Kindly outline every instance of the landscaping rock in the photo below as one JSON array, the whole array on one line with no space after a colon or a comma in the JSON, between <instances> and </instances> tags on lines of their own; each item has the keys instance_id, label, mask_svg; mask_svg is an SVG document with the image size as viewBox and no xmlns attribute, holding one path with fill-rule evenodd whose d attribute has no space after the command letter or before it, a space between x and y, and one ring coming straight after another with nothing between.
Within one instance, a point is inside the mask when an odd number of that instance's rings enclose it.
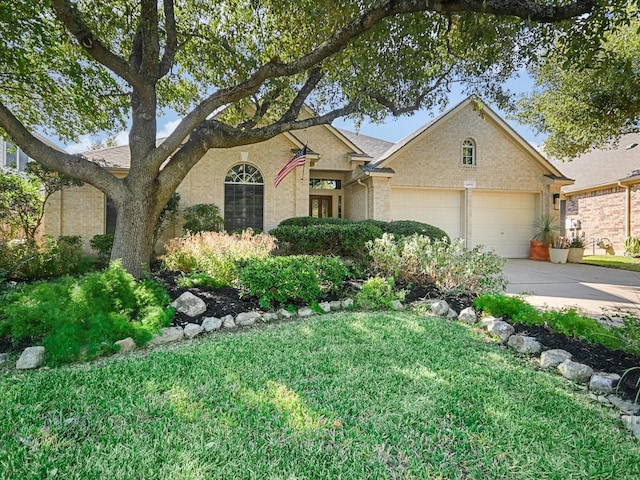
<instances>
[{"instance_id":1,"label":"landscaping rock","mask_svg":"<svg viewBox=\"0 0 640 480\"><path fill-rule=\"evenodd\" d=\"M329 302L331 310L339 310L343 308L342 301L333 301Z\"/></svg>"},{"instance_id":2,"label":"landscaping rock","mask_svg":"<svg viewBox=\"0 0 640 480\"><path fill-rule=\"evenodd\" d=\"M222 319L214 317L205 317L202 323L202 326L205 332L209 332L218 330L221 328L222 324Z\"/></svg>"},{"instance_id":3,"label":"landscaping rock","mask_svg":"<svg viewBox=\"0 0 640 480\"><path fill-rule=\"evenodd\" d=\"M150 343L150 344L155 345L162 345L176 342L182 340L184 337L184 330L180 327L170 327L161 329L161 334L154 336Z\"/></svg>"},{"instance_id":4,"label":"landscaping rock","mask_svg":"<svg viewBox=\"0 0 640 480\"><path fill-rule=\"evenodd\" d=\"M509 338L515 331L514 327L508 323L500 320L491 323L488 327L488 332L493 335L499 338L504 344Z\"/></svg>"},{"instance_id":5,"label":"landscaping rock","mask_svg":"<svg viewBox=\"0 0 640 480\"><path fill-rule=\"evenodd\" d=\"M295 315L295 314L285 309L279 309L277 313L278 317L285 319L289 319Z\"/></svg>"},{"instance_id":6,"label":"landscaping rock","mask_svg":"<svg viewBox=\"0 0 640 480\"><path fill-rule=\"evenodd\" d=\"M40 367L44 362L45 348L41 346L34 346L32 347L27 347L23 352L19 358L16 364L16 369L20 370L27 369L34 369Z\"/></svg>"},{"instance_id":7,"label":"landscaping rock","mask_svg":"<svg viewBox=\"0 0 640 480\"><path fill-rule=\"evenodd\" d=\"M236 325L244 327L253 326L258 320L262 319L262 315L258 312L254 311L250 311L248 312L244 312L240 313L236 316L235 321Z\"/></svg>"},{"instance_id":8,"label":"landscaping rock","mask_svg":"<svg viewBox=\"0 0 640 480\"><path fill-rule=\"evenodd\" d=\"M227 315L221 319L223 328L227 329L231 329L236 328L236 323L235 325L234 317L231 315Z\"/></svg>"},{"instance_id":9,"label":"landscaping rock","mask_svg":"<svg viewBox=\"0 0 640 480\"><path fill-rule=\"evenodd\" d=\"M481 322L484 327L488 330L495 322L501 321L503 320L499 317L488 316L481 319Z\"/></svg>"},{"instance_id":10,"label":"landscaping rock","mask_svg":"<svg viewBox=\"0 0 640 480\"><path fill-rule=\"evenodd\" d=\"M322 302L318 304L319 308L325 313L329 313L331 310L331 306L329 302Z\"/></svg>"},{"instance_id":11,"label":"landscaping rock","mask_svg":"<svg viewBox=\"0 0 640 480\"><path fill-rule=\"evenodd\" d=\"M184 335L186 338L191 339L201 334L204 330L204 329L201 325L190 323L188 323L188 324L184 326Z\"/></svg>"},{"instance_id":12,"label":"landscaping rock","mask_svg":"<svg viewBox=\"0 0 640 480\"><path fill-rule=\"evenodd\" d=\"M640 415L640 404L628 400L624 400L616 395L610 395L606 398L616 407L621 410L622 413L628 415Z\"/></svg>"},{"instance_id":13,"label":"landscaping rock","mask_svg":"<svg viewBox=\"0 0 640 480\"><path fill-rule=\"evenodd\" d=\"M536 354L541 351L542 345L533 337L518 335L513 335L509 337L507 344L518 353L531 355L532 354Z\"/></svg>"},{"instance_id":14,"label":"landscaping rock","mask_svg":"<svg viewBox=\"0 0 640 480\"><path fill-rule=\"evenodd\" d=\"M572 358L572 354L564 350L560 349L551 349L553 350L548 350L542 353L540 359L540 366L543 368L555 368L563 362Z\"/></svg>"},{"instance_id":15,"label":"landscaping rock","mask_svg":"<svg viewBox=\"0 0 640 480\"><path fill-rule=\"evenodd\" d=\"M560 364L559 364L557 368L563 377L575 382L580 383L584 383L588 381L593 374L593 369L586 365L571 361L572 360L566 360Z\"/></svg>"},{"instance_id":16,"label":"landscaping rock","mask_svg":"<svg viewBox=\"0 0 640 480\"><path fill-rule=\"evenodd\" d=\"M298 316L301 317L309 317L313 315L314 315L314 311L309 307L303 307L298 310Z\"/></svg>"},{"instance_id":17,"label":"landscaping rock","mask_svg":"<svg viewBox=\"0 0 640 480\"><path fill-rule=\"evenodd\" d=\"M274 321L278 319L278 317L277 313L272 312L268 312L264 314L263 315L263 319L266 323Z\"/></svg>"},{"instance_id":18,"label":"landscaping rock","mask_svg":"<svg viewBox=\"0 0 640 480\"><path fill-rule=\"evenodd\" d=\"M458 316L458 320L464 323L472 324L476 323L478 319L477 314L474 308L472 307L468 307L464 309L463 309Z\"/></svg>"},{"instance_id":19,"label":"landscaping rock","mask_svg":"<svg viewBox=\"0 0 640 480\"><path fill-rule=\"evenodd\" d=\"M189 292L185 292L177 298L171 305L173 307L179 312L192 317L200 315L206 311L206 304L203 300Z\"/></svg>"},{"instance_id":20,"label":"landscaping rock","mask_svg":"<svg viewBox=\"0 0 640 480\"><path fill-rule=\"evenodd\" d=\"M393 300L390 305L392 310L402 310L405 308L401 301L399 300Z\"/></svg>"},{"instance_id":21,"label":"landscaping rock","mask_svg":"<svg viewBox=\"0 0 640 480\"><path fill-rule=\"evenodd\" d=\"M603 373L595 373L591 378L589 384L589 390L596 392L605 393L613 393L621 377L617 374L607 373Z\"/></svg>"},{"instance_id":22,"label":"landscaping rock","mask_svg":"<svg viewBox=\"0 0 640 480\"><path fill-rule=\"evenodd\" d=\"M354 304L354 302L352 298L346 298L342 300L342 308L348 309L349 308L353 308Z\"/></svg>"},{"instance_id":23,"label":"landscaping rock","mask_svg":"<svg viewBox=\"0 0 640 480\"><path fill-rule=\"evenodd\" d=\"M624 415L621 418L623 423L627 429L631 431L638 440L640 440L640 416Z\"/></svg>"},{"instance_id":24,"label":"landscaping rock","mask_svg":"<svg viewBox=\"0 0 640 480\"><path fill-rule=\"evenodd\" d=\"M119 346L119 353L127 353L135 350L136 348L136 344L134 340L130 337L121 340L115 341L115 345Z\"/></svg>"},{"instance_id":25,"label":"landscaping rock","mask_svg":"<svg viewBox=\"0 0 640 480\"><path fill-rule=\"evenodd\" d=\"M6 353L0 353L0 365L1 365L7 362L8 354Z\"/></svg>"},{"instance_id":26,"label":"landscaping rock","mask_svg":"<svg viewBox=\"0 0 640 480\"><path fill-rule=\"evenodd\" d=\"M435 302L433 302L430 306L431 312L438 316L444 316L448 315L450 308L447 302L443 300L439 300Z\"/></svg>"}]
</instances>

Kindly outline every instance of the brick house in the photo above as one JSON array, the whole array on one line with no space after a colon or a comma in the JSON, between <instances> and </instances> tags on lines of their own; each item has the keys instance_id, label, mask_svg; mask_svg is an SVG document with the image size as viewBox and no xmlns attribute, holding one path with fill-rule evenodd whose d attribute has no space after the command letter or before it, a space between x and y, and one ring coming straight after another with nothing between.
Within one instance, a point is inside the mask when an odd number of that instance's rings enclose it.
<instances>
[{"instance_id":1,"label":"brick house","mask_svg":"<svg viewBox=\"0 0 640 480\"><path fill-rule=\"evenodd\" d=\"M329 216L353 219L418 220L443 228L453 238L464 238L469 246L485 244L506 257L527 257L532 223L542 211L553 211L553 199L570 180L521 137L488 106L477 107L477 101L470 97L396 144L328 126L321 126L283 134L259 144L227 149L211 149L189 173L178 189L181 196L181 208L200 203L214 203L222 210L227 230L251 226L266 231L274 228L284 219L296 216ZM52 198L45 219L47 233L54 235L82 235L85 240L114 228L114 211L102 193L90 185L64 191ZM129 165L128 146L85 152L88 157L104 162L116 175L125 176ZM296 169L275 189L273 180L280 168L306 143L308 150L306 165ZM178 222L165 230L164 238L183 234Z\"/></svg>"},{"instance_id":2,"label":"brick house","mask_svg":"<svg viewBox=\"0 0 640 480\"><path fill-rule=\"evenodd\" d=\"M605 254L604 250L598 247L599 240L612 244L616 254L624 254L624 241L630 236L640 237L640 134L630 134L622 137L618 145L609 150L594 150L569 162L565 163L554 161L555 165L575 180L575 184L562 187L562 206L561 215L567 234L584 233L587 243L586 253Z\"/></svg>"}]
</instances>

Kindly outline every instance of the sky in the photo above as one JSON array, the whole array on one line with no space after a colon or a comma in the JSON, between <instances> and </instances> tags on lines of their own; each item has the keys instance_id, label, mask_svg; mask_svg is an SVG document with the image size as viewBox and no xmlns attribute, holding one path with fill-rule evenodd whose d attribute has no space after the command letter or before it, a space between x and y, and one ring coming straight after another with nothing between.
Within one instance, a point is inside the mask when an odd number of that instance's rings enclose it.
<instances>
[{"instance_id":1,"label":"sky","mask_svg":"<svg viewBox=\"0 0 640 480\"><path fill-rule=\"evenodd\" d=\"M440 111L419 110L410 116L406 115L398 118L390 116L381 124L376 124L366 121L362 123L357 131L361 134L389 141L395 143L414 132L441 114ZM508 118L506 113L493 105L489 105L493 109L527 141L537 148L544 140L544 135L537 135L530 127L518 123ZM166 137L175 129L180 120L175 113L170 113L158 119L158 138ZM77 153L89 150L93 144L105 137L91 137L86 135L80 137L80 142L66 145L60 144L70 153ZM523 93L531 89L533 85L533 80L526 76L508 81L505 85L515 93ZM467 98L460 90L454 88L449 96L448 110ZM333 127L356 131L354 121L339 119L332 123ZM128 143L128 132L124 131L119 133L115 138L118 145L124 145Z\"/></svg>"}]
</instances>

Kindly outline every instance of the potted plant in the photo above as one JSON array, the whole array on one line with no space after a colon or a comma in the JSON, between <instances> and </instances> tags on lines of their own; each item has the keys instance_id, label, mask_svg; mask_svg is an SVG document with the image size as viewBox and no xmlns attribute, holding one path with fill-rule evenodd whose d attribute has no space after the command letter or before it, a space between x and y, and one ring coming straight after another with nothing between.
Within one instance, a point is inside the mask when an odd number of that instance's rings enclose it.
<instances>
[{"instance_id":1,"label":"potted plant","mask_svg":"<svg viewBox=\"0 0 640 480\"><path fill-rule=\"evenodd\" d=\"M530 260L536 260L549 261L549 248L551 245L559 230L559 223L556 217L548 213L542 215L534 222L532 236L530 243Z\"/></svg>"},{"instance_id":2,"label":"potted plant","mask_svg":"<svg viewBox=\"0 0 640 480\"><path fill-rule=\"evenodd\" d=\"M567 262L568 255L569 249L569 243L568 239L564 237L556 236L552 242L551 248L549 249L550 259L551 263L557 263L562 264Z\"/></svg>"},{"instance_id":3,"label":"potted plant","mask_svg":"<svg viewBox=\"0 0 640 480\"><path fill-rule=\"evenodd\" d=\"M583 232L581 235L577 235L570 240L569 245L567 262L572 263L581 263L583 259L585 247L585 237Z\"/></svg>"}]
</instances>

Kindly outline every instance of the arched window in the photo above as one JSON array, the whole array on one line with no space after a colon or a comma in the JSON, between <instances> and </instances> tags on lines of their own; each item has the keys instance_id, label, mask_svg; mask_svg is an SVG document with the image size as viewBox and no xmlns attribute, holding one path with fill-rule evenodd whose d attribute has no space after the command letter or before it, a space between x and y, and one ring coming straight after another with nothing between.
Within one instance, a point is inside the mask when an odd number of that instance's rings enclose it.
<instances>
[{"instance_id":1,"label":"arched window","mask_svg":"<svg viewBox=\"0 0 640 480\"><path fill-rule=\"evenodd\" d=\"M263 230L264 192L264 183L262 174L255 166L248 164L239 164L230 169L227 173L225 179L224 213L225 229L230 232L251 227L258 230Z\"/></svg>"},{"instance_id":2,"label":"arched window","mask_svg":"<svg viewBox=\"0 0 640 480\"><path fill-rule=\"evenodd\" d=\"M476 153L475 144L473 140L469 139L465 139L462 144L462 165L469 166L476 164Z\"/></svg>"}]
</instances>

